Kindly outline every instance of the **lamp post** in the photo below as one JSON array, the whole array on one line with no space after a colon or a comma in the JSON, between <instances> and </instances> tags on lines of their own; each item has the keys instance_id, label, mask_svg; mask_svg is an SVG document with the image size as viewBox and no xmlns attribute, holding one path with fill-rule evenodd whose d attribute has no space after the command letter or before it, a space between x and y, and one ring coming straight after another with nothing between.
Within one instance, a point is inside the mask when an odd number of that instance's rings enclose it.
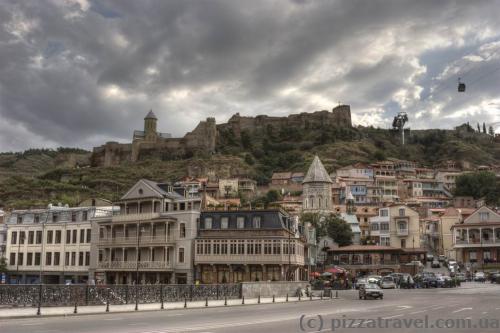
<instances>
[{"instance_id":1,"label":"lamp post","mask_svg":"<svg viewBox=\"0 0 500 333\"><path fill-rule=\"evenodd\" d=\"M141 225L138 223L136 228L137 232L137 237L136 256L136 273L135 292L135 311L138 311L138 293L139 273L139 255L140 235L142 233L146 231L143 226L140 230L139 226Z\"/></svg>"},{"instance_id":2,"label":"lamp post","mask_svg":"<svg viewBox=\"0 0 500 333\"><path fill-rule=\"evenodd\" d=\"M23 231L19 231L19 239L18 246L16 266L16 270L17 284L19 284L19 256L22 242L24 246L25 232ZM24 255L23 257L23 262L24 260Z\"/></svg>"}]
</instances>

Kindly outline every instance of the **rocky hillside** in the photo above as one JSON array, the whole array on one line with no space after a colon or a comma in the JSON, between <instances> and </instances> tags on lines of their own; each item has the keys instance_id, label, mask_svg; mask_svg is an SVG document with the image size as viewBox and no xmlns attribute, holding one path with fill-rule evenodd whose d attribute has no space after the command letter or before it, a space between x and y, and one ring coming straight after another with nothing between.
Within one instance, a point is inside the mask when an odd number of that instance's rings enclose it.
<instances>
[{"instance_id":1,"label":"rocky hillside","mask_svg":"<svg viewBox=\"0 0 500 333\"><path fill-rule=\"evenodd\" d=\"M389 130L362 127L354 128L338 128L315 126L308 128L276 128L269 126L252 132L244 131L237 134L230 130L220 131L217 146L217 153L210 156L194 156L186 159L168 160L153 158L133 164L127 164L106 168L93 168L89 166L90 152L78 149L62 148L55 150L30 150L23 153L0 153L0 207L13 208L26 208L43 206L49 202L59 202L73 205L86 198L96 196L113 200L118 198L138 179L147 178L159 181L171 181L187 175L223 177L244 176L255 179L261 184L267 183L273 172L286 170L305 171L313 156L318 154L329 171L356 162L372 162L390 157L417 161L426 166L433 167L446 160L466 161L472 166L481 165L500 164L500 143L494 141L491 136L474 132L465 126L455 130L424 130L407 133L407 145L401 148L399 135Z\"/></svg>"}]
</instances>

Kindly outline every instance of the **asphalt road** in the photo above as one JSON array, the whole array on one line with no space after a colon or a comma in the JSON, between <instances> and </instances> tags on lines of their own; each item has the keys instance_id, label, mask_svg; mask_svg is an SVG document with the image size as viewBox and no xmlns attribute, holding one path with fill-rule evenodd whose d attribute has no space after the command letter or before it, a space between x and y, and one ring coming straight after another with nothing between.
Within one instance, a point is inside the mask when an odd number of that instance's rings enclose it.
<instances>
[{"instance_id":1,"label":"asphalt road","mask_svg":"<svg viewBox=\"0 0 500 333\"><path fill-rule=\"evenodd\" d=\"M307 301L279 304L251 305L222 308L195 309L79 316L18 319L9 319L0 321L0 333L60 333L64 332L79 333L95 332L102 333L118 332L123 333L215 332L260 332L326 332L330 331L349 332L467 332L499 332L500 327L496 326L500 320L500 285L467 283L460 288L452 289L392 290L386 292L383 300L359 300L356 291L342 291L339 299L319 301ZM336 326L344 324L345 328L332 328L332 324ZM452 328L436 328L451 324Z\"/></svg>"}]
</instances>

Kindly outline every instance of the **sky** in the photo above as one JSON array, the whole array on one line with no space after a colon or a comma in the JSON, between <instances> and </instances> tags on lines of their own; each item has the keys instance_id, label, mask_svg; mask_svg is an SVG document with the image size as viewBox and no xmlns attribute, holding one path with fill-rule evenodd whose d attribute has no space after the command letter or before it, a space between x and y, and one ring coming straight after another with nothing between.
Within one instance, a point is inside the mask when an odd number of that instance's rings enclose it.
<instances>
[{"instance_id":1,"label":"sky","mask_svg":"<svg viewBox=\"0 0 500 333\"><path fill-rule=\"evenodd\" d=\"M88 149L108 141L131 142L133 129L142 129L144 117L151 108L158 117L158 129L180 137L207 117L215 117L218 123L226 122L232 114L285 116L294 113L330 110L340 103L351 105L353 124L388 128L398 111L408 112L410 128L452 128L465 122L492 124L500 120L500 1L352 0L299 0L153 1L31 0L23 1L1 0L0 5L0 151L18 151L30 148L80 147ZM459 77L468 86L465 93L456 92Z\"/></svg>"}]
</instances>

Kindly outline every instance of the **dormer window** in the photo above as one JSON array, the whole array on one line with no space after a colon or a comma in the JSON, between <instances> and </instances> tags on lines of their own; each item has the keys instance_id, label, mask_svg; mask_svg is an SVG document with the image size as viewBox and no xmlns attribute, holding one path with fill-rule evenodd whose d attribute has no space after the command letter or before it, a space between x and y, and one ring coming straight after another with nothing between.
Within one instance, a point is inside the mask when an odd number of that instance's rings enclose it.
<instances>
[{"instance_id":1,"label":"dormer window","mask_svg":"<svg viewBox=\"0 0 500 333\"><path fill-rule=\"evenodd\" d=\"M139 195L143 195L143 190L141 187L138 191Z\"/></svg>"},{"instance_id":2,"label":"dormer window","mask_svg":"<svg viewBox=\"0 0 500 333\"><path fill-rule=\"evenodd\" d=\"M252 224L253 228L258 229L262 228L261 227L261 217L259 216L254 216L252 220Z\"/></svg>"},{"instance_id":3,"label":"dormer window","mask_svg":"<svg viewBox=\"0 0 500 333\"><path fill-rule=\"evenodd\" d=\"M489 212L480 212L479 215L480 221L483 222L488 221L489 219Z\"/></svg>"},{"instance_id":4,"label":"dormer window","mask_svg":"<svg viewBox=\"0 0 500 333\"><path fill-rule=\"evenodd\" d=\"M221 229L228 229L228 225L229 219L228 217L221 217Z\"/></svg>"},{"instance_id":5,"label":"dormer window","mask_svg":"<svg viewBox=\"0 0 500 333\"><path fill-rule=\"evenodd\" d=\"M245 218L241 216L239 217L237 217L237 228L239 229L243 229L245 226Z\"/></svg>"},{"instance_id":6,"label":"dormer window","mask_svg":"<svg viewBox=\"0 0 500 333\"><path fill-rule=\"evenodd\" d=\"M212 229L212 223L213 221L212 217L206 217L204 220L204 228L207 229Z\"/></svg>"}]
</instances>

